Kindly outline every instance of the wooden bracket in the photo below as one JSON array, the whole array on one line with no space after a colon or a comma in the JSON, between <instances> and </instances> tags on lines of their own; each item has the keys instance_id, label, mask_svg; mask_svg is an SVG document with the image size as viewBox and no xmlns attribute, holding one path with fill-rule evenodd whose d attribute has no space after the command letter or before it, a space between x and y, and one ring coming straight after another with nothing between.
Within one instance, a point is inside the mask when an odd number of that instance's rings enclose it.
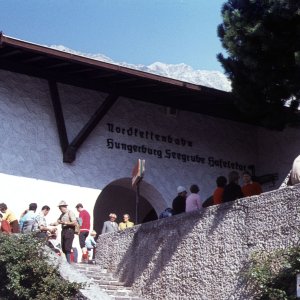
<instances>
[{"instance_id":1,"label":"wooden bracket","mask_svg":"<svg viewBox=\"0 0 300 300\"><path fill-rule=\"evenodd\" d=\"M56 82L52 81L48 81L49 85L51 97L55 115L57 127L59 135L60 143L62 149L63 155L63 162L68 163L72 163L76 158L76 152L87 138L93 130L99 123L114 104L117 100L119 96L118 95L110 94L99 107L91 117L87 123L83 127L71 143L69 143L62 108L58 90Z\"/></svg>"}]
</instances>

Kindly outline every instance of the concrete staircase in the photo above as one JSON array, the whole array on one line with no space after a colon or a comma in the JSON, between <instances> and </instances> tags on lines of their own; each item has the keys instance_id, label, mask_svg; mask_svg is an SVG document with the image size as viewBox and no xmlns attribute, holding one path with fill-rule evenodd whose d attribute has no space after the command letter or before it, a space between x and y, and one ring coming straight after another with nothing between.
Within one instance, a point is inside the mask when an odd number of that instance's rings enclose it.
<instances>
[{"instance_id":1,"label":"concrete staircase","mask_svg":"<svg viewBox=\"0 0 300 300\"><path fill-rule=\"evenodd\" d=\"M91 264L80 263L76 264L72 264L78 271L84 274L89 278L93 280L100 288L114 300L145 300L133 293L130 287L127 287L121 282L116 279L113 274L104 269L102 269L97 265Z\"/></svg>"}]
</instances>

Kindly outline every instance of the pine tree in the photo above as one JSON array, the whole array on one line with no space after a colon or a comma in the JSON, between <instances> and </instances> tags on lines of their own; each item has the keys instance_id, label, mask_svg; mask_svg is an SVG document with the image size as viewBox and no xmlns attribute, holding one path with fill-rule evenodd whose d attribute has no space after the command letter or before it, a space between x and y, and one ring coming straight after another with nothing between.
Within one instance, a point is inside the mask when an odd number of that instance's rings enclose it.
<instances>
[{"instance_id":1,"label":"pine tree","mask_svg":"<svg viewBox=\"0 0 300 300\"><path fill-rule=\"evenodd\" d=\"M218 54L218 59L221 63L227 75L232 82L232 89L239 108L249 118L262 120L270 126L270 120L273 127L282 128L284 124L292 122L300 100L300 0L229 0L223 5L222 10L223 23L218 26L218 35L228 56ZM283 113L285 102L293 100L290 110L292 114Z\"/></svg>"}]
</instances>

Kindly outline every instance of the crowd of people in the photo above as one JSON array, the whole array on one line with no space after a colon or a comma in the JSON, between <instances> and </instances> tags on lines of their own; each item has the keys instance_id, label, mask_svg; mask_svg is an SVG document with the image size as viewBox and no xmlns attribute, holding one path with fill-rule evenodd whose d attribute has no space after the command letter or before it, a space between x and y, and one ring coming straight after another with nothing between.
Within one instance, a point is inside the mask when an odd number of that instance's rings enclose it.
<instances>
[{"instance_id":1,"label":"crowd of people","mask_svg":"<svg viewBox=\"0 0 300 300\"><path fill-rule=\"evenodd\" d=\"M79 215L76 217L75 213L68 208L68 204L62 200L58 205L60 212L59 218L53 223L47 224L46 217L50 211L50 207L46 205L42 207L40 213L36 213L37 207L37 203L31 203L28 208L21 215L19 220L13 212L9 209L5 203L0 203L0 231L7 234L16 233L35 233L37 237L46 239L46 240L56 236L57 230L57 226L61 224L61 248L66 257L67 261L71 263L71 255L75 233L79 234L79 244L82 251L82 261L87 262L94 258L96 245L95 236L98 234L93 229L91 232L90 215L79 202L75 207ZM191 185L189 196L186 188L182 186L177 186L177 195L172 203L172 208L168 208L160 214L160 218L167 217L185 212L199 210L210 205L216 205L236 200L243 197L258 195L262 193L262 189L259 183L253 181L249 172L243 172L242 177L243 183L240 187L239 182L240 177L238 172L233 171L228 174L228 179L223 176L219 176L216 180L216 187L211 197L205 201L201 199L199 194L200 188L195 184ZM130 217L127 213L123 215L123 221L118 224L116 221L117 217L116 213L109 213L109 220L104 222L101 234L109 233L133 227L134 223L130 221ZM293 174L298 174L294 170L298 168L300 158L294 161ZM298 182L300 177L294 175L293 180ZM77 233L76 228L79 228Z\"/></svg>"},{"instance_id":2,"label":"crowd of people","mask_svg":"<svg viewBox=\"0 0 300 300\"><path fill-rule=\"evenodd\" d=\"M79 242L83 253L82 260L87 262L89 258L88 254L95 247L96 243L94 239L96 232L92 230L90 234L90 214L84 209L82 204L77 204L76 208L79 213L79 217L76 217L74 212L68 209L68 205L65 201L61 201L58 206L61 213L57 221L47 225L46 217L50 211L50 207L46 205L42 207L41 212L37 213L37 203L30 203L28 208L23 212L18 220L13 212L9 209L5 203L0 203L0 226L1 232L8 234L15 233L23 233L21 234L33 233L37 237L47 239L56 238L57 226L61 224L61 247L62 251L65 255L68 262L71 263L71 255L73 244L76 223L80 223Z\"/></svg>"},{"instance_id":3,"label":"crowd of people","mask_svg":"<svg viewBox=\"0 0 300 300\"><path fill-rule=\"evenodd\" d=\"M205 201L200 198L199 193L200 189L199 189L198 185L193 184L190 188L190 194L187 193L187 189L182 186L177 186L177 195L174 199L172 203L172 209L169 208L161 214L161 218L182 213L196 210L200 210L204 207L219 204L236 200L240 198L256 195L262 194L262 189L260 184L256 182L252 181L251 175L248 171L243 172L242 176L243 184L242 186L239 185L239 181L240 177L238 172L233 171L228 174L228 182L226 177L220 175L216 180L217 187L214 191L212 196Z\"/></svg>"},{"instance_id":4,"label":"crowd of people","mask_svg":"<svg viewBox=\"0 0 300 300\"><path fill-rule=\"evenodd\" d=\"M79 243L82 253L82 262L88 262L94 259L96 243L95 238L97 234L93 229L91 232L90 215L84 208L82 204L78 203L75 207L78 213L78 217L76 217L75 213L69 209L66 201L61 200L58 205L60 212L59 218L54 222L48 224L46 218L50 210L50 207L46 205L42 207L41 212L37 213L37 203L30 203L28 208L23 212L18 220L14 213L9 209L5 203L0 203L0 231L5 234L18 233L26 234L33 233L36 237L45 239L46 241L57 237L57 226L61 225L61 249L69 263L71 262L71 254L73 250L73 243L76 232L79 237ZM114 213L109 214L109 221L104 222L102 233L108 233L126 229L134 226L134 223L130 221L130 217L127 213L123 215L123 221L119 225L115 221L118 216ZM79 228L78 232L75 231Z\"/></svg>"}]
</instances>

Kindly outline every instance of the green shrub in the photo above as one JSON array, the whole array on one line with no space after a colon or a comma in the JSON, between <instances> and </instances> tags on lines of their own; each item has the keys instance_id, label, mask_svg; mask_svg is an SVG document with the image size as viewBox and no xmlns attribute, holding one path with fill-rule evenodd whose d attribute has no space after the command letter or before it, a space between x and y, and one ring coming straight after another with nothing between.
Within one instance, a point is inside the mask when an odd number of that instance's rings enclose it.
<instances>
[{"instance_id":1,"label":"green shrub","mask_svg":"<svg viewBox=\"0 0 300 300\"><path fill-rule=\"evenodd\" d=\"M77 294L81 284L75 283L71 283L61 277L57 267L47 262L47 254L44 249L44 242L40 239L35 238L33 235L8 235L0 234L0 298L11 299L58 299L71 299Z\"/></svg>"},{"instance_id":2,"label":"green shrub","mask_svg":"<svg viewBox=\"0 0 300 300\"><path fill-rule=\"evenodd\" d=\"M268 300L289 300L296 299L296 278L300 271L300 247L296 247L275 251L271 253L265 252L260 252L253 254L251 259L250 268L247 274L253 294L255 299Z\"/></svg>"}]
</instances>

